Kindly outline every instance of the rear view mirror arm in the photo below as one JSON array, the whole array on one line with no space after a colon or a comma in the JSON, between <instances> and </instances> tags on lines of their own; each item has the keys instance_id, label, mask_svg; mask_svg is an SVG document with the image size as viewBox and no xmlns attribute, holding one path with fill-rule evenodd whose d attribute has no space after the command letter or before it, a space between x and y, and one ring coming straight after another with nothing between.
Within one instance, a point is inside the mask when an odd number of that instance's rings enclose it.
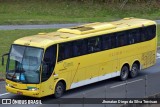
<instances>
[{"instance_id":1,"label":"rear view mirror arm","mask_svg":"<svg viewBox=\"0 0 160 107\"><path fill-rule=\"evenodd\" d=\"M4 64L4 56L8 56L10 54L8 53L4 54L2 56L2 67Z\"/></svg>"}]
</instances>

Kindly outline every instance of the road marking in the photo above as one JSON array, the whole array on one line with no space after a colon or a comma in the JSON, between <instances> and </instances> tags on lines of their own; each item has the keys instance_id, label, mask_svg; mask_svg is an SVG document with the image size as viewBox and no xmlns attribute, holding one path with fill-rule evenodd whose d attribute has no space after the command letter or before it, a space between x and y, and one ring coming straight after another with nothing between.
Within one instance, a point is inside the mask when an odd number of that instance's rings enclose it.
<instances>
[{"instance_id":1,"label":"road marking","mask_svg":"<svg viewBox=\"0 0 160 107\"><path fill-rule=\"evenodd\" d=\"M128 84L129 84L143 80L144 79L140 79L132 81L125 83L120 84L113 86L112 86L109 88L114 88Z\"/></svg>"},{"instance_id":2,"label":"road marking","mask_svg":"<svg viewBox=\"0 0 160 107\"><path fill-rule=\"evenodd\" d=\"M157 58L155 59L159 59L160 58L160 54L158 52L157 54Z\"/></svg>"},{"instance_id":3,"label":"road marking","mask_svg":"<svg viewBox=\"0 0 160 107\"><path fill-rule=\"evenodd\" d=\"M114 88L125 85L127 83L122 83L124 84L119 84L111 87L109 88Z\"/></svg>"},{"instance_id":4,"label":"road marking","mask_svg":"<svg viewBox=\"0 0 160 107\"><path fill-rule=\"evenodd\" d=\"M127 82L127 84L137 82L142 80L144 79L137 79L139 80L130 81L132 82Z\"/></svg>"},{"instance_id":5,"label":"road marking","mask_svg":"<svg viewBox=\"0 0 160 107\"><path fill-rule=\"evenodd\" d=\"M2 93L4 94L0 94L0 96L3 96L9 94L11 93Z\"/></svg>"}]
</instances>

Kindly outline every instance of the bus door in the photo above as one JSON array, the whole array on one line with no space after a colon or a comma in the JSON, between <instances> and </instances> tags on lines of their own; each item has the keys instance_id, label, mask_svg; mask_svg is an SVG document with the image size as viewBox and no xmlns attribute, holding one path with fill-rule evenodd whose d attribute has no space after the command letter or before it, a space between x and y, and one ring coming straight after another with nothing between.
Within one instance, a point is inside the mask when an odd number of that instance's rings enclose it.
<instances>
[{"instance_id":1,"label":"bus door","mask_svg":"<svg viewBox=\"0 0 160 107\"><path fill-rule=\"evenodd\" d=\"M52 45L54 46L51 46L46 49L42 63L42 67L41 80L41 92L42 96L46 95L53 94L53 92L54 88L53 90L54 84L54 78L51 77L54 75L52 75L54 72L55 65L56 65L57 45Z\"/></svg>"}]
</instances>

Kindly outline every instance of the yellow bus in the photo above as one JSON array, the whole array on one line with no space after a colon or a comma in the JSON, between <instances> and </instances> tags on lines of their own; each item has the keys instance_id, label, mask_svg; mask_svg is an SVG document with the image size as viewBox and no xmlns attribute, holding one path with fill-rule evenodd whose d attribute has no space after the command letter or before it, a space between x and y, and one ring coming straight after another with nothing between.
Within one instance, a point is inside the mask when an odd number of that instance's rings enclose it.
<instances>
[{"instance_id":1,"label":"yellow bus","mask_svg":"<svg viewBox=\"0 0 160 107\"><path fill-rule=\"evenodd\" d=\"M125 18L120 20L111 22L99 22L81 25L79 26L67 28L61 28L55 32L47 33L40 33L36 35L32 36L24 37L17 40L11 45L10 52L7 54L4 54L2 58L2 65L4 62L4 56L8 55L8 58L6 68L6 90L9 92L22 95L36 97L40 98L49 95L53 95L57 98L61 97L65 91L71 89L75 88L100 81L119 76L121 80L125 80L129 77L133 78L137 76L139 71L142 69L148 68L156 63L157 36L156 33L156 23L153 21L145 19L131 18Z\"/></svg>"}]
</instances>

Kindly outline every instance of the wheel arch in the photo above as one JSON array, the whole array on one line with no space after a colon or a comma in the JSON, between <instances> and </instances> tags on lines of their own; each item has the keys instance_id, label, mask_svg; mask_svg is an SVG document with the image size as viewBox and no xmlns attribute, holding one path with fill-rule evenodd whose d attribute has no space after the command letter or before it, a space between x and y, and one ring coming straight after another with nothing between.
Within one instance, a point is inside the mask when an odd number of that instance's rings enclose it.
<instances>
[{"instance_id":1,"label":"wheel arch","mask_svg":"<svg viewBox=\"0 0 160 107\"><path fill-rule=\"evenodd\" d=\"M121 66L120 75L120 80L125 81L123 80L127 80L129 72L130 72L130 67L129 63L125 63ZM127 69L128 70L125 69L126 67ZM125 68L124 69L124 67L125 67Z\"/></svg>"},{"instance_id":2,"label":"wheel arch","mask_svg":"<svg viewBox=\"0 0 160 107\"><path fill-rule=\"evenodd\" d=\"M141 64L139 60L135 60L132 64L133 67L133 64L137 64L139 69L141 69Z\"/></svg>"},{"instance_id":3,"label":"wheel arch","mask_svg":"<svg viewBox=\"0 0 160 107\"><path fill-rule=\"evenodd\" d=\"M66 92L66 89L67 85L65 80L63 79L58 79L55 83L54 88L54 92L56 87L56 86L58 82L62 82L64 84L65 90Z\"/></svg>"},{"instance_id":4,"label":"wheel arch","mask_svg":"<svg viewBox=\"0 0 160 107\"><path fill-rule=\"evenodd\" d=\"M121 69L125 66L127 66L130 71L131 68L128 62L124 62L126 63L122 64Z\"/></svg>"}]
</instances>

